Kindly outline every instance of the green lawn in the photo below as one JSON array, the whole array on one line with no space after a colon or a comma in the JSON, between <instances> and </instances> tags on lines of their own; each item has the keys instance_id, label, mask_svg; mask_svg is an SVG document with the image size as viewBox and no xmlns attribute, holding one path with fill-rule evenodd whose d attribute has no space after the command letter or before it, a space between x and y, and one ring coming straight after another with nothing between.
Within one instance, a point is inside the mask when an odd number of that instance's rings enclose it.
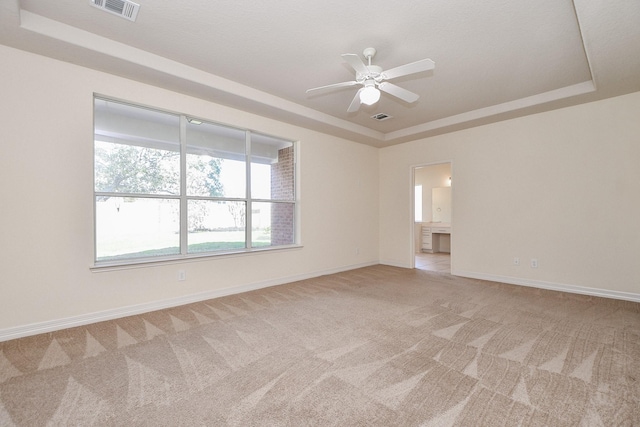
<instances>
[{"instance_id":1,"label":"green lawn","mask_svg":"<svg viewBox=\"0 0 640 427\"><path fill-rule=\"evenodd\" d=\"M99 261L111 261L125 259L154 257L176 255L180 253L179 247L168 247L142 251L102 257L97 260ZM189 253L201 253L223 251L245 248L245 242L206 242L189 245L188 250ZM252 247L265 247L270 246L270 242L253 242Z\"/></svg>"}]
</instances>

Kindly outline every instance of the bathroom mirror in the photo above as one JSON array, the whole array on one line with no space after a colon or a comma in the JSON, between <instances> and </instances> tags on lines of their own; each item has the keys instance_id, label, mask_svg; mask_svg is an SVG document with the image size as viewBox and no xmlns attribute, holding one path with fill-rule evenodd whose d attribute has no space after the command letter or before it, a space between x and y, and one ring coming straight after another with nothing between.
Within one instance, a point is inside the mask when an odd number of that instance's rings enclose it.
<instances>
[{"instance_id":1,"label":"bathroom mirror","mask_svg":"<svg viewBox=\"0 0 640 427\"><path fill-rule=\"evenodd\" d=\"M437 187L432 189L432 221L436 222L451 223L451 187Z\"/></svg>"}]
</instances>

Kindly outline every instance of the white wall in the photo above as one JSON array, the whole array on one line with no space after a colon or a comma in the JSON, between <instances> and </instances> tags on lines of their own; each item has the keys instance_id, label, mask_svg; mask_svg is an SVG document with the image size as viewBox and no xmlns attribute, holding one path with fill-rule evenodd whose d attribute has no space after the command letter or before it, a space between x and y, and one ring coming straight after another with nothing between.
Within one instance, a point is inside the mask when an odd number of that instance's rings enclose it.
<instances>
[{"instance_id":1,"label":"white wall","mask_svg":"<svg viewBox=\"0 0 640 427\"><path fill-rule=\"evenodd\" d=\"M411 212L410 168L415 165L451 161L454 167L452 235L452 273L464 276L501 280L506 282L640 300L640 92L583 105L515 119L382 149L380 153L380 222L381 262L401 266L409 266L413 255L410 250ZM540 266L535 270L528 265L531 258L537 258ZM515 256L521 259L521 266L512 265Z\"/></svg>"},{"instance_id":2,"label":"white wall","mask_svg":"<svg viewBox=\"0 0 640 427\"><path fill-rule=\"evenodd\" d=\"M378 259L378 150L373 148L103 73L1 46L2 69L0 111L2 138L0 161L0 234L2 241L0 248L0 340L64 326L135 312L237 290L274 284L375 263ZM93 92L139 104L185 113L223 123L301 141L299 154L301 197L302 248L239 256L98 272L90 271L93 259L92 226ZM186 270L187 281L177 282L177 269Z\"/></svg>"},{"instance_id":3,"label":"white wall","mask_svg":"<svg viewBox=\"0 0 640 427\"><path fill-rule=\"evenodd\" d=\"M0 340L234 291L289 281L378 262L403 266L411 266L411 192L412 166L454 161L452 268L455 274L624 297L640 299L640 165L640 93L430 138L380 150L118 77L1 46L2 69L0 109L1 148L0 163L0 267ZM300 141L302 249L99 272L92 272L92 104L94 92L137 103L188 114ZM187 281L177 282L177 269L187 270ZM531 270L527 260L537 256L540 267ZM520 256L522 266L512 266L513 256Z\"/></svg>"}]
</instances>

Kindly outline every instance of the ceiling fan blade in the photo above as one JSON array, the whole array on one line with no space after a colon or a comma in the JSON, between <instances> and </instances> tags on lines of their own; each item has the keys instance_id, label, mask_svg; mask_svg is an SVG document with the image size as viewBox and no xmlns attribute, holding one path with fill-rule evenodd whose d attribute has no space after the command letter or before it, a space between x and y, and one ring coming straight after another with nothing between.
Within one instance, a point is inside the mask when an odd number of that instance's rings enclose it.
<instances>
[{"instance_id":1,"label":"ceiling fan blade","mask_svg":"<svg viewBox=\"0 0 640 427\"><path fill-rule=\"evenodd\" d=\"M347 110L347 112L351 113L357 111L359 108L361 103L360 99L360 95L361 91L365 88L360 88L357 92Z\"/></svg>"},{"instance_id":2,"label":"ceiling fan blade","mask_svg":"<svg viewBox=\"0 0 640 427\"><path fill-rule=\"evenodd\" d=\"M343 59L353 67L356 72L366 76L369 72L365 64L358 55L354 54L342 54Z\"/></svg>"},{"instance_id":3,"label":"ceiling fan blade","mask_svg":"<svg viewBox=\"0 0 640 427\"><path fill-rule=\"evenodd\" d=\"M407 102L412 103L418 100L419 95L402 88L398 86L388 82L383 82L378 85L378 89Z\"/></svg>"},{"instance_id":4,"label":"ceiling fan blade","mask_svg":"<svg viewBox=\"0 0 640 427\"><path fill-rule=\"evenodd\" d=\"M396 67L386 71L383 71L382 74L383 79L391 79L420 72L425 71L431 70L435 68L435 63L430 59L424 59L422 60Z\"/></svg>"},{"instance_id":5,"label":"ceiling fan blade","mask_svg":"<svg viewBox=\"0 0 640 427\"><path fill-rule=\"evenodd\" d=\"M337 88L351 86L358 84L358 82L354 81L347 81L349 82L344 82L333 84L323 86L309 89L305 92L308 93L314 91L320 90L324 90Z\"/></svg>"}]
</instances>

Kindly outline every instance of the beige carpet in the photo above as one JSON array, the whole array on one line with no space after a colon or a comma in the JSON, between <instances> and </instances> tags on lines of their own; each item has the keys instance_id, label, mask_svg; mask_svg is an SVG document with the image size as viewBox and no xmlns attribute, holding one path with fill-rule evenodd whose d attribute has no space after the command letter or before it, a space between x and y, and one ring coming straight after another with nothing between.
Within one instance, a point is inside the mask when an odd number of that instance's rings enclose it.
<instances>
[{"instance_id":1,"label":"beige carpet","mask_svg":"<svg viewBox=\"0 0 640 427\"><path fill-rule=\"evenodd\" d=\"M640 304L457 278L445 274L380 266L375 266L157 312L0 343L0 426L78 425L287 426L517 426L640 426Z\"/></svg>"}]
</instances>

